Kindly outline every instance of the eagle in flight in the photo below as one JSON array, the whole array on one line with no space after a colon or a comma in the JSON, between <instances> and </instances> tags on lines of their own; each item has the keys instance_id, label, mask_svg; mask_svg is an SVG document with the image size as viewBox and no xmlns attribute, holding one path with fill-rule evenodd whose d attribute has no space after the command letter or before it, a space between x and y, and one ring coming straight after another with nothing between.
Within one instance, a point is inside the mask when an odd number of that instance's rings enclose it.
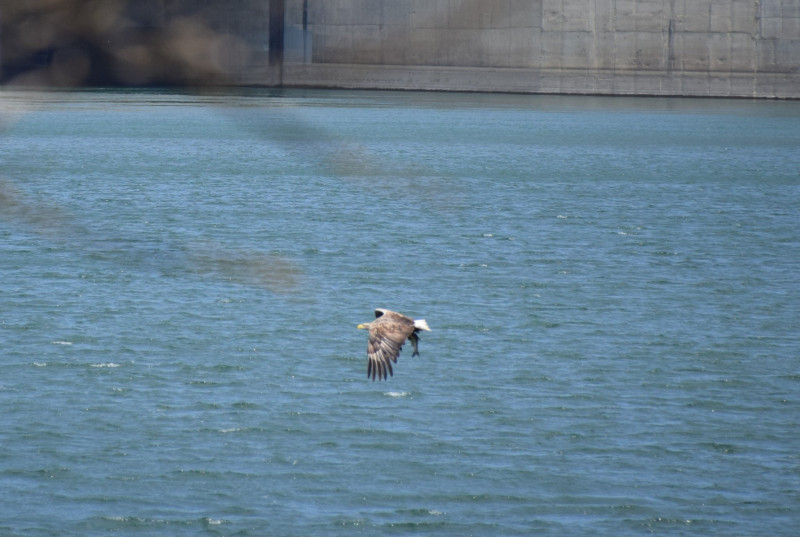
<instances>
[{"instance_id":1,"label":"eagle in flight","mask_svg":"<svg viewBox=\"0 0 800 537\"><path fill-rule=\"evenodd\" d=\"M393 377L392 362L397 362L397 358L407 338L411 341L414 349L412 356L418 356L419 330L431 331L424 319L413 319L399 313L385 309L375 309L375 320L358 325L357 329L367 329L369 333L367 352L368 359L367 376L373 380L387 379L387 373Z\"/></svg>"}]
</instances>

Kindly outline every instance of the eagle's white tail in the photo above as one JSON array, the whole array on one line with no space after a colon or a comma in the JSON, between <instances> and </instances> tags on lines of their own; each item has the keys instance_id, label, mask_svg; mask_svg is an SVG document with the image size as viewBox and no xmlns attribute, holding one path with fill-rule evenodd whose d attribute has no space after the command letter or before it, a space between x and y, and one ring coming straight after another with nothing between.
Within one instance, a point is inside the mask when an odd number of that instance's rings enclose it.
<instances>
[{"instance_id":1,"label":"eagle's white tail","mask_svg":"<svg viewBox=\"0 0 800 537\"><path fill-rule=\"evenodd\" d=\"M414 319L414 327L421 330L430 331L430 329L428 326L427 322L423 319Z\"/></svg>"}]
</instances>

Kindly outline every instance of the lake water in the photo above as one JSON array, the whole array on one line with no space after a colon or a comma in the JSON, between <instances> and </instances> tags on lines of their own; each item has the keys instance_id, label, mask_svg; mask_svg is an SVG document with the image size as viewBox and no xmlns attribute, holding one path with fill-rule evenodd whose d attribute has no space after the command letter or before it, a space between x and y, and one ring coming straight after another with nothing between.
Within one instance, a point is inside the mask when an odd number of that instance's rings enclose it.
<instances>
[{"instance_id":1,"label":"lake water","mask_svg":"<svg viewBox=\"0 0 800 537\"><path fill-rule=\"evenodd\" d=\"M800 102L256 90L237 92L119 91L25 92L5 90L0 93L0 530L3 536L196 535L254 536L423 535L454 536L795 535L800 524ZM366 379L366 334L355 326L372 319L374 307L390 308L429 321L416 358L407 344L387 382Z\"/></svg>"}]
</instances>

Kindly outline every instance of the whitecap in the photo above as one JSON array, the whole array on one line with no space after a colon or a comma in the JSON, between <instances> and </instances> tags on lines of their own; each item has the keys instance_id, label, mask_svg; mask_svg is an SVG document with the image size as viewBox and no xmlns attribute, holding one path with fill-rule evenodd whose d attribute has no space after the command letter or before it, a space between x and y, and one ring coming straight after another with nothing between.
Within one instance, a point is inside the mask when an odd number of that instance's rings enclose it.
<instances>
[{"instance_id":1,"label":"whitecap","mask_svg":"<svg viewBox=\"0 0 800 537\"><path fill-rule=\"evenodd\" d=\"M114 368L121 367L121 365L116 363L110 362L106 362L108 363L100 363L90 364L89 363L90 367L97 368Z\"/></svg>"},{"instance_id":2,"label":"whitecap","mask_svg":"<svg viewBox=\"0 0 800 537\"><path fill-rule=\"evenodd\" d=\"M56 341L52 341L51 344L58 345L73 345L73 342L60 340L54 340Z\"/></svg>"},{"instance_id":3,"label":"whitecap","mask_svg":"<svg viewBox=\"0 0 800 537\"><path fill-rule=\"evenodd\" d=\"M392 397L405 397L411 394L408 392L385 392L384 395Z\"/></svg>"}]
</instances>

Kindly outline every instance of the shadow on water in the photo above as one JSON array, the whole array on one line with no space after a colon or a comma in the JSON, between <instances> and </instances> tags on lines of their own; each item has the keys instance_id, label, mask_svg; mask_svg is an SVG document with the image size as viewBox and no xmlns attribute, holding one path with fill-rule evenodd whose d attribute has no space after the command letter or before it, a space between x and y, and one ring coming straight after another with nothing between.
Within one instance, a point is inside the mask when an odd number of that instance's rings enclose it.
<instances>
[{"instance_id":1,"label":"shadow on water","mask_svg":"<svg viewBox=\"0 0 800 537\"><path fill-rule=\"evenodd\" d=\"M0 177L0 217L3 221L20 226L26 230L40 236L57 240L72 234L76 234L78 230L69 214L59 207L51 204L37 204L30 201L18 187L7 179Z\"/></svg>"},{"instance_id":2,"label":"shadow on water","mask_svg":"<svg viewBox=\"0 0 800 537\"><path fill-rule=\"evenodd\" d=\"M4 6L0 23L3 57L2 82L10 87L25 88L14 98L0 100L0 133L9 132L23 115L39 107L41 96L30 88L149 87L165 86L185 88L180 91L218 110L242 130L280 148L290 158L316 166L328 176L340 179L345 187L385 199L401 199L413 206L440 212L452 210L458 194L427 177L428 170L409 170L400 158L388 158L371 150L352 128L340 129L305 113L309 95L269 90L268 106L264 106L264 92L219 90L229 85L238 85L238 69L250 61L262 61L262 44L239 37L224 4L181 2L166 4L114 1L40 0ZM298 289L302 270L290 259L274 253L227 247L218 243L154 245L143 248L139 243L127 249L107 248L113 241L102 232L91 228L54 202L38 200L24 193L25 178L0 177L0 220L57 244L137 266L151 267L164 257L153 252L180 252L167 258L163 272L174 271L181 262L184 270L199 275L286 293ZM271 3L263 2L247 24L258 25L282 12L271 13ZM330 106L330 101L320 100L319 107ZM270 67L275 58L270 49Z\"/></svg>"},{"instance_id":3,"label":"shadow on water","mask_svg":"<svg viewBox=\"0 0 800 537\"><path fill-rule=\"evenodd\" d=\"M210 95L215 109L238 129L278 148L292 161L306 165L340 181L343 187L383 200L403 200L411 207L430 210L440 214L451 212L462 199L462 194L453 182L443 182L445 171L426 168L406 155L396 154L393 148L370 138L375 126L368 110L374 106L386 106L386 94L381 94L381 101L373 101L368 92L339 90L245 89L212 90L193 95L204 99ZM382 135L391 140L392 136L415 137L421 133L397 132L403 129L399 117L397 123L383 129ZM409 106L408 98L398 100L399 106Z\"/></svg>"},{"instance_id":4,"label":"shadow on water","mask_svg":"<svg viewBox=\"0 0 800 537\"><path fill-rule=\"evenodd\" d=\"M239 248L232 248L220 243L206 241L171 244L143 244L139 241L123 241L111 238L82 225L69 213L56 205L32 200L10 181L0 178L0 220L6 224L35 235L61 247L103 259L116 264L135 269L155 269L164 274L185 273L261 288L278 293L289 293L299 289L302 271L292 260L279 254Z\"/></svg>"},{"instance_id":5,"label":"shadow on water","mask_svg":"<svg viewBox=\"0 0 800 537\"><path fill-rule=\"evenodd\" d=\"M315 164L328 175L340 178L347 186L384 198L402 198L436 211L451 209L454 192L429 179L430 170L408 169L406 160L371 151L368 141L358 139L362 131L322 123L302 108L315 99L317 107L331 106L329 101L312 92L288 93L278 89L269 90L269 106L265 108L262 89L225 90L226 86L241 86L241 71L264 64L268 74L279 69L284 49L272 47L283 35L283 25L298 14L284 13L281 2L255 2L246 10L244 19L223 2L137 2L129 0L82 1L76 0L38 0L4 6L0 23L3 56L0 80L9 86L22 88L45 87L174 87L221 111L242 130L283 149L290 157ZM7 120L12 122L31 105L20 101L15 112L0 106L0 129ZM472 8L468 3L450 3L449 14L457 19ZM333 7L313 6L311 17L322 17ZM373 46L366 38L363 43L353 42L353 46ZM265 35L270 40L267 54Z\"/></svg>"}]
</instances>

